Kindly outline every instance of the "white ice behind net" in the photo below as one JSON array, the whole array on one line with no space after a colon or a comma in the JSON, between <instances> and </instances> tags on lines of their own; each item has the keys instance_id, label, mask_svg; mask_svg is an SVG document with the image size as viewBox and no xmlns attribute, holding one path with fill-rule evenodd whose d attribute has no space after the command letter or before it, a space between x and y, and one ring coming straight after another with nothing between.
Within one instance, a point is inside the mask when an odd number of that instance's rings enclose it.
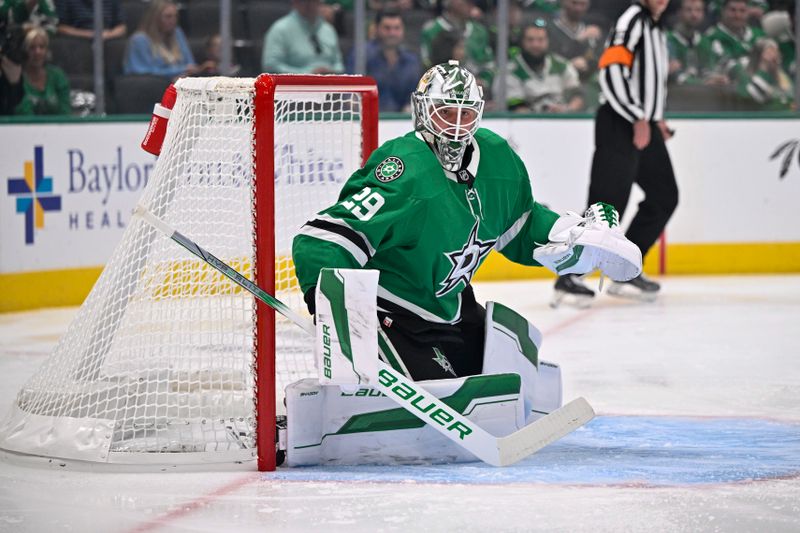
<instances>
[{"instance_id":1,"label":"white ice behind net","mask_svg":"<svg viewBox=\"0 0 800 533\"><path fill-rule=\"evenodd\" d=\"M130 462L158 462L158 452L171 452L169 461L175 461L175 452L196 452L212 455L221 461L253 457L255 441L254 389L255 299L141 220L134 217L96 285L51 356L18 394L12 413L0 429L0 448L28 454L103 462L125 462L139 451L146 455ZM215 89L193 89L192 80L181 87L163 150L141 202L156 215L249 278L254 278L253 114L254 80L217 80ZM335 202L342 181L361 164L360 97L354 92L311 93L277 93L275 111L276 296L300 313L306 310L295 281L290 256L292 239L301 225L320 209ZM294 379L315 375L311 339L298 328L281 318L277 327L277 372L278 410L282 409L283 388Z\"/></svg>"}]
</instances>

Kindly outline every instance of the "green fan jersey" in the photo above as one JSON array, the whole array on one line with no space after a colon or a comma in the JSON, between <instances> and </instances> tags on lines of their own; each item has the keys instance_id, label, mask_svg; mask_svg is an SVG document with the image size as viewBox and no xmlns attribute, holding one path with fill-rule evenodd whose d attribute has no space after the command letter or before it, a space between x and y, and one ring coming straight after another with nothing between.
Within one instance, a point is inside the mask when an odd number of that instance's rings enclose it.
<instances>
[{"instance_id":1,"label":"green fan jersey","mask_svg":"<svg viewBox=\"0 0 800 533\"><path fill-rule=\"evenodd\" d=\"M702 62L700 47L702 39L702 34L698 31L693 30L688 34L677 29L666 32L667 38L667 44L670 60L676 60L680 62L680 69L670 74L670 81L680 85L694 85L701 84L704 67L701 62Z\"/></svg>"},{"instance_id":2,"label":"green fan jersey","mask_svg":"<svg viewBox=\"0 0 800 533\"><path fill-rule=\"evenodd\" d=\"M747 26L742 37L737 36L722 24L719 23L707 30L700 44L701 57L705 67L711 70L720 70L725 73L737 70L740 58L747 57L756 41L764 36L763 29Z\"/></svg>"},{"instance_id":3,"label":"green fan jersey","mask_svg":"<svg viewBox=\"0 0 800 533\"><path fill-rule=\"evenodd\" d=\"M486 129L479 129L474 136L469 164L457 175L443 170L432 150L419 134L413 132L385 143L372 154L365 166L354 173L345 183L336 204L324 210L303 226L293 243L293 257L297 276L304 294L316 285L320 269L326 267L375 269L379 271L378 306L385 311L411 313L431 322L454 323L460 319L462 292L492 249L496 250L514 262L539 267L532 254L537 246L548 242L548 234L559 215L534 201L527 172L521 160L504 139Z\"/></svg>"}]
</instances>

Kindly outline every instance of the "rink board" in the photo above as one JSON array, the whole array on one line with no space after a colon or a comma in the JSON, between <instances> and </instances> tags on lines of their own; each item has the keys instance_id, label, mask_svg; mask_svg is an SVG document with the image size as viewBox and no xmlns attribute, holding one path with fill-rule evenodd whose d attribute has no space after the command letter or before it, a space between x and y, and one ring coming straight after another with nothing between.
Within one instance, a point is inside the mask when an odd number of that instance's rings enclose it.
<instances>
[{"instance_id":1,"label":"rink board","mask_svg":"<svg viewBox=\"0 0 800 533\"><path fill-rule=\"evenodd\" d=\"M3 181L0 218L0 312L81 303L122 235L134 206L153 172L154 158L138 148L146 122L108 122L0 123L0 140L11 156L0 159L0 177ZM680 205L667 228L666 255L655 247L645 261L647 273L690 274L775 273L800 271L800 226L790 223L800 191L800 139L797 135L800 118L787 116L770 118L729 118L673 119L672 124L679 134L669 143L680 191ZM589 118L524 118L492 117L482 124L508 139L527 166L535 198L557 211L584 209L593 147L593 121ZM476 277L479 281L552 277L547 271L513 265L494 253ZM406 133L411 125L407 119L379 121L381 141ZM643 194L635 187L622 225L628 222Z\"/></svg>"}]
</instances>

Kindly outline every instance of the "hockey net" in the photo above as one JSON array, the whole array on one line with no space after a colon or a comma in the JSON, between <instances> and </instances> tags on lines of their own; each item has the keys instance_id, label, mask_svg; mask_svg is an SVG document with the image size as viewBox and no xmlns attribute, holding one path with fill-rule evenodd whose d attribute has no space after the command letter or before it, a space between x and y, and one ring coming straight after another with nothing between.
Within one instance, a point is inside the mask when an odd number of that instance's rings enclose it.
<instances>
[{"instance_id":1,"label":"hockey net","mask_svg":"<svg viewBox=\"0 0 800 533\"><path fill-rule=\"evenodd\" d=\"M164 465L234 463L258 459L259 470L274 470L274 410L283 408L283 387L296 379L316 375L310 337L139 219L133 218L95 286L50 357L17 395L11 413L0 428L0 448L17 454L99 463ZM371 79L351 76L262 76L257 79L187 79L177 82L178 93L161 154L141 200L147 209L246 276L298 312L307 313L295 279L291 257L291 242L297 231L315 212L335 202L343 181L364 162L377 143L377 91Z\"/></svg>"}]
</instances>

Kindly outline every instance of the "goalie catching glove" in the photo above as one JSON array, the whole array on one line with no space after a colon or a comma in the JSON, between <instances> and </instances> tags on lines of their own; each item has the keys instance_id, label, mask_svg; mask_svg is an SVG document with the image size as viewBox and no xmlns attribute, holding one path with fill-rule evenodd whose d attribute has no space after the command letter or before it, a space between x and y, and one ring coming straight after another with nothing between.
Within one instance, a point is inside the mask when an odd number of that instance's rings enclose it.
<instances>
[{"instance_id":1,"label":"goalie catching glove","mask_svg":"<svg viewBox=\"0 0 800 533\"><path fill-rule=\"evenodd\" d=\"M549 242L535 249L532 257L543 266L559 275L588 273L598 269L606 276L615 281L627 281L639 275L642 270L642 258L640 249L626 238L620 229L618 213L613 206L603 203L595 203L587 209L584 218L570 211L556 220L548 235Z\"/></svg>"}]
</instances>

